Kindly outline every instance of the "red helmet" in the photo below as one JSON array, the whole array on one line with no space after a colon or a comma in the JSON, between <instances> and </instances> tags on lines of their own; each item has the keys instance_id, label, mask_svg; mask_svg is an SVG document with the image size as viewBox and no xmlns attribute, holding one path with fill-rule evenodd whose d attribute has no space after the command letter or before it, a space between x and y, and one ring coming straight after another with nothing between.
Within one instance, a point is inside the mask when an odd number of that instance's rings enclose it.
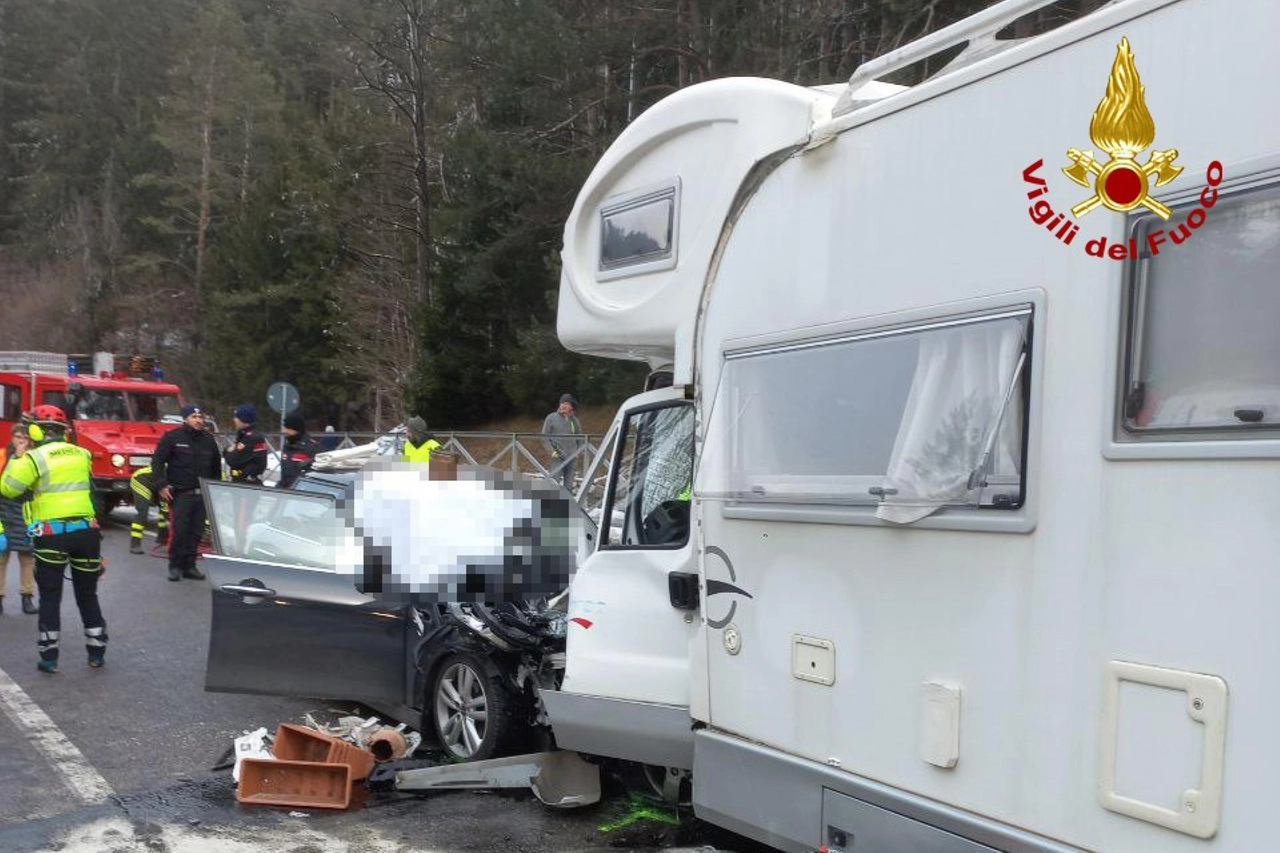
<instances>
[{"instance_id":1,"label":"red helmet","mask_svg":"<svg viewBox=\"0 0 1280 853\"><path fill-rule=\"evenodd\" d=\"M43 404L38 406L32 411L30 419L32 422L39 423L57 424L65 428L68 424L67 417L61 408L50 404Z\"/></svg>"}]
</instances>

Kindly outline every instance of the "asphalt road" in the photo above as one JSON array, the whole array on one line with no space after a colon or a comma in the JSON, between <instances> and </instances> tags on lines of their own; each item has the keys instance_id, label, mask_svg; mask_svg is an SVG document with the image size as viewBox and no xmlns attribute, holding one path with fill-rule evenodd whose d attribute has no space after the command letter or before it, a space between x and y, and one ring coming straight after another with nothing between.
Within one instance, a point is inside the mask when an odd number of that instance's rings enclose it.
<instances>
[{"instance_id":1,"label":"asphalt road","mask_svg":"<svg viewBox=\"0 0 1280 853\"><path fill-rule=\"evenodd\" d=\"M127 527L108 528L103 546L108 568L99 589L110 638L106 667L95 671L86 667L80 624L68 583L63 604L61 673L51 676L36 672L36 617L19 611L17 559L11 560L0 630L0 847L7 853L52 850L68 853L133 853L139 851L246 853L250 851L370 853L493 851L537 852L678 849L758 853L762 848L688 818L675 825L644 819L605 831L600 827L623 822L630 813L626 795L613 793L596 806L570 811L549 810L527 794L456 792L419 796L390 791L369 793L362 807L343 812L291 813L286 809L239 806L228 770L211 770L238 735L263 725L272 731L278 722L300 722L304 713L350 713L354 708L290 699L203 692L203 677L208 636L210 589L207 581L169 582L162 557L128 555ZM118 511L126 525L131 512Z\"/></svg>"}]
</instances>

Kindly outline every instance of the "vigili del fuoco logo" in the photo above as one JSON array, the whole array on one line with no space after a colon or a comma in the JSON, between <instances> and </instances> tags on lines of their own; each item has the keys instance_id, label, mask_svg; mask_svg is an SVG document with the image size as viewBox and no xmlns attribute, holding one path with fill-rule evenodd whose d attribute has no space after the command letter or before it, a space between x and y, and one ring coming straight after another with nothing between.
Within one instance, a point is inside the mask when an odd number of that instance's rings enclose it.
<instances>
[{"instance_id":1,"label":"vigili del fuoco logo","mask_svg":"<svg viewBox=\"0 0 1280 853\"><path fill-rule=\"evenodd\" d=\"M1073 182L1094 192L1070 208L1070 217L1054 210L1046 196L1049 190L1046 180L1038 174L1044 163L1041 158L1022 170L1023 181L1033 186L1026 194L1034 202L1028 209L1031 220L1065 245L1072 245L1081 229L1077 222L1099 206L1124 214L1141 207L1168 222L1173 211L1153 196L1151 190L1172 182L1184 169L1174 164L1179 155L1177 148L1151 150L1144 164L1138 160L1155 141L1155 123L1145 103L1145 89L1140 80L1128 39L1121 39L1104 94L1090 121L1089 134L1095 146L1109 157L1103 162L1091 150L1068 148L1066 154L1071 163L1061 170ZM1207 166L1206 183L1197 205L1172 229L1150 229L1144 246L1151 255L1158 255L1165 244L1182 245L1206 220L1207 214L1217 201L1217 187L1223 180L1223 167L1216 159ZM1104 236L1085 241L1084 250L1091 256L1121 261L1139 256L1136 238L1110 244Z\"/></svg>"}]
</instances>

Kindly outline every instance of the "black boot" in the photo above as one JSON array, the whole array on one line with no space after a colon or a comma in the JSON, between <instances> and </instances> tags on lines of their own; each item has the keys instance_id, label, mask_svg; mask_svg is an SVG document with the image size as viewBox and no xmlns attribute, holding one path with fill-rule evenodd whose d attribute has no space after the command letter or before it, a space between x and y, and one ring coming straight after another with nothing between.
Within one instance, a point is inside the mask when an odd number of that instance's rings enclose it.
<instances>
[{"instance_id":1,"label":"black boot","mask_svg":"<svg viewBox=\"0 0 1280 853\"><path fill-rule=\"evenodd\" d=\"M170 566L169 569L169 581L180 581L182 578L182 571L178 567Z\"/></svg>"},{"instance_id":2,"label":"black boot","mask_svg":"<svg viewBox=\"0 0 1280 853\"><path fill-rule=\"evenodd\" d=\"M20 596L23 614L38 614L38 608L33 600L33 595L25 594Z\"/></svg>"},{"instance_id":3,"label":"black boot","mask_svg":"<svg viewBox=\"0 0 1280 853\"><path fill-rule=\"evenodd\" d=\"M4 613L3 612L3 597L4 596L0 595L0 614Z\"/></svg>"},{"instance_id":4,"label":"black boot","mask_svg":"<svg viewBox=\"0 0 1280 853\"><path fill-rule=\"evenodd\" d=\"M205 578L207 576L198 568L194 566L188 568L183 571L183 576L186 578L200 580Z\"/></svg>"},{"instance_id":5,"label":"black boot","mask_svg":"<svg viewBox=\"0 0 1280 853\"><path fill-rule=\"evenodd\" d=\"M140 555L144 553L141 539L137 538L131 538L129 550L131 554Z\"/></svg>"}]
</instances>

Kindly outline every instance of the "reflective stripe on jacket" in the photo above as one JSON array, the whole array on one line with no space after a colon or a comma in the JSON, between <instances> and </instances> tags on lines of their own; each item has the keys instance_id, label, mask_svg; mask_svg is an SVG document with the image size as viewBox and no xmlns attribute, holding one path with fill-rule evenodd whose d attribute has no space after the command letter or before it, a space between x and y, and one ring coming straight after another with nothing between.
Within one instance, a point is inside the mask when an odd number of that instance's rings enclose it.
<instances>
[{"instance_id":1,"label":"reflective stripe on jacket","mask_svg":"<svg viewBox=\"0 0 1280 853\"><path fill-rule=\"evenodd\" d=\"M10 462L0 479L0 494L11 499L30 489L34 493L26 508L27 523L70 518L92 518L94 514L91 492L91 454L83 448L60 441L51 441L32 448L23 456Z\"/></svg>"},{"instance_id":2,"label":"reflective stripe on jacket","mask_svg":"<svg viewBox=\"0 0 1280 853\"><path fill-rule=\"evenodd\" d=\"M130 482L131 489L136 495L149 502L154 502L155 498L153 489L154 483L154 478L151 465L136 470L131 477Z\"/></svg>"}]
</instances>

